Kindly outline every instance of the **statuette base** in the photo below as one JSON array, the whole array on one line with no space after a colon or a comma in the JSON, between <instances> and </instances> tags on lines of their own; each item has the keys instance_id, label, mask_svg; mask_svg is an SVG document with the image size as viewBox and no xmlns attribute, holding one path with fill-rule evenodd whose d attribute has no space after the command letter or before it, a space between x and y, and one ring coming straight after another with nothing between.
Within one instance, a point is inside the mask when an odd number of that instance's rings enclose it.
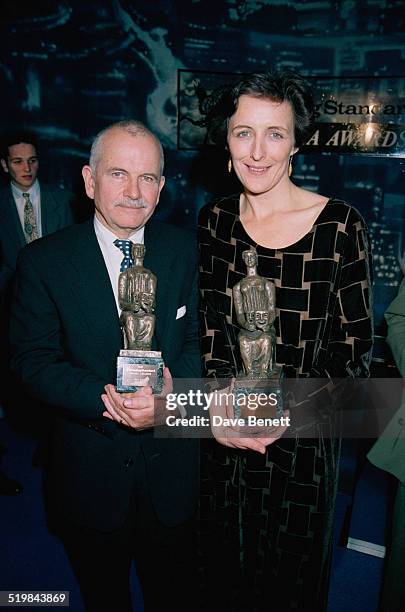
<instances>
[{"instance_id":1,"label":"statuette base","mask_svg":"<svg viewBox=\"0 0 405 612\"><path fill-rule=\"evenodd\" d=\"M282 368L276 366L267 378L263 378L252 379L242 376L238 376L235 381L233 390L235 397L234 413L236 418L246 419L252 415L258 418L281 418L283 415L283 394L282 383L283 379Z\"/></svg>"}]
</instances>

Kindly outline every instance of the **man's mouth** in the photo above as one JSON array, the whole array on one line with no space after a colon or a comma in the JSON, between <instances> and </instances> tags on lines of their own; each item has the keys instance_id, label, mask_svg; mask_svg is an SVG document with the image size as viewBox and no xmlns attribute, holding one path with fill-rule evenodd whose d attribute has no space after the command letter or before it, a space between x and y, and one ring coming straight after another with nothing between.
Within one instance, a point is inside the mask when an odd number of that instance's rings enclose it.
<instances>
[{"instance_id":1,"label":"man's mouth","mask_svg":"<svg viewBox=\"0 0 405 612\"><path fill-rule=\"evenodd\" d=\"M126 202L117 202L116 205L117 206L124 208L131 209L143 209L147 208L146 204L142 201L138 201L130 202L124 201Z\"/></svg>"}]
</instances>

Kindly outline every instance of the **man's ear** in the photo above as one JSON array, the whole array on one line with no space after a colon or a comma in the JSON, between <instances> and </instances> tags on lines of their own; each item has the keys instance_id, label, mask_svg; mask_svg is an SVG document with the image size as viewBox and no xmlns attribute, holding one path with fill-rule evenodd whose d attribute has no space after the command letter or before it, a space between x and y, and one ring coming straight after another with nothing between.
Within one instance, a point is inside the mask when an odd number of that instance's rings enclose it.
<instances>
[{"instance_id":1,"label":"man's ear","mask_svg":"<svg viewBox=\"0 0 405 612\"><path fill-rule=\"evenodd\" d=\"M94 192L95 184L91 167L87 165L85 165L82 169L82 174L84 182L86 194L90 199L94 199Z\"/></svg>"},{"instance_id":2,"label":"man's ear","mask_svg":"<svg viewBox=\"0 0 405 612\"><path fill-rule=\"evenodd\" d=\"M1 165L3 169L7 174L9 171L6 161L4 158L1 158Z\"/></svg>"}]
</instances>

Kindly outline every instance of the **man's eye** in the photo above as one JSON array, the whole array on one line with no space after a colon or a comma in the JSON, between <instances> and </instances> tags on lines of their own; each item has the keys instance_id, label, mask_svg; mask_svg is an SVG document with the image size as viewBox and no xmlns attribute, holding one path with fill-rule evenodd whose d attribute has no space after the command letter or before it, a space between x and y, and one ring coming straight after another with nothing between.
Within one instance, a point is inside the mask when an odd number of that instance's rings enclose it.
<instances>
[{"instance_id":1,"label":"man's eye","mask_svg":"<svg viewBox=\"0 0 405 612\"><path fill-rule=\"evenodd\" d=\"M148 175L144 175L143 177L142 175L142 180L147 183L154 183L156 181L155 177Z\"/></svg>"},{"instance_id":2,"label":"man's eye","mask_svg":"<svg viewBox=\"0 0 405 612\"><path fill-rule=\"evenodd\" d=\"M247 130L244 130L237 132L237 134L236 134L238 138L245 138L249 136L250 132Z\"/></svg>"},{"instance_id":3,"label":"man's eye","mask_svg":"<svg viewBox=\"0 0 405 612\"><path fill-rule=\"evenodd\" d=\"M271 132L271 134L270 134L273 139L278 140L283 138L283 135L277 132Z\"/></svg>"},{"instance_id":4,"label":"man's eye","mask_svg":"<svg viewBox=\"0 0 405 612\"><path fill-rule=\"evenodd\" d=\"M123 176L124 174L123 172L119 171L113 171L112 174L113 177L115 177L119 178Z\"/></svg>"}]
</instances>

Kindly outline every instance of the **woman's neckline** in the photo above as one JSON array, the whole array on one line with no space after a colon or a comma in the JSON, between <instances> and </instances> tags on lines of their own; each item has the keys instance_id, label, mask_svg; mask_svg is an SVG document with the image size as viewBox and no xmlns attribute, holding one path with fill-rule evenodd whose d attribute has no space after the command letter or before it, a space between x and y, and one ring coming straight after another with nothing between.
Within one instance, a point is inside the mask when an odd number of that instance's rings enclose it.
<instances>
[{"instance_id":1,"label":"woman's neckline","mask_svg":"<svg viewBox=\"0 0 405 612\"><path fill-rule=\"evenodd\" d=\"M283 251L291 248L298 244L309 235L312 233L315 227L319 222L321 216L328 205L332 202L333 198L328 198L313 222L313 223L309 230L304 234L297 240L291 244L279 247L276 248L262 245L256 242L250 235L245 228L241 220L240 215L240 195L236 197L237 211L237 218L244 233L252 244L257 248L272 251Z\"/></svg>"}]
</instances>

